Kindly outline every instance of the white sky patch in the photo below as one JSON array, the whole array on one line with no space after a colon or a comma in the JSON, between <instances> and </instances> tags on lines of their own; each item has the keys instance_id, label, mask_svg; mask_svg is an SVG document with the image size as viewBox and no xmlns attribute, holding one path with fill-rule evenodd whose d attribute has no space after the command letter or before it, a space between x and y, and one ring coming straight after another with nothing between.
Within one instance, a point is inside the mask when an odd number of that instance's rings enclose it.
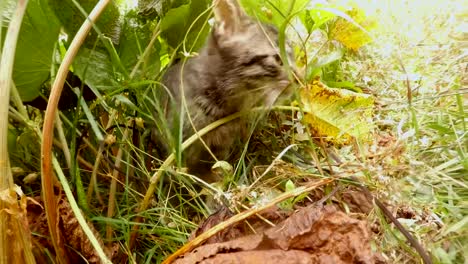
<instances>
[{"instance_id":1,"label":"white sky patch","mask_svg":"<svg viewBox=\"0 0 468 264\"><path fill-rule=\"evenodd\" d=\"M125 11L137 8L138 6L138 0L125 0L121 1L120 5L122 6Z\"/></svg>"}]
</instances>

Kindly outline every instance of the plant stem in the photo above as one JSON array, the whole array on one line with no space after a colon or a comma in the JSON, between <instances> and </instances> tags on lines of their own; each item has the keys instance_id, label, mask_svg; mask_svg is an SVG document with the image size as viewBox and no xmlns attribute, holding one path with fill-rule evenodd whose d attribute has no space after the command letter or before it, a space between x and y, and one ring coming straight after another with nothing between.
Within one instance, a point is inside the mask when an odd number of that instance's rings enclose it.
<instances>
[{"instance_id":1,"label":"plant stem","mask_svg":"<svg viewBox=\"0 0 468 264\"><path fill-rule=\"evenodd\" d=\"M41 147L42 162L41 167L42 173L42 190L44 199L44 203L51 239L58 257L56 258L60 262L67 262L63 240L60 240L60 231L57 227L57 209L56 198L54 192L54 182L55 178L52 169L52 154L53 132L54 122L61 93L71 64L94 23L110 1L111 0L100 0L82 25L71 43L59 68L51 90L50 96L45 115L43 130L43 137ZM78 211L74 211L76 215Z\"/></svg>"},{"instance_id":2,"label":"plant stem","mask_svg":"<svg viewBox=\"0 0 468 264\"><path fill-rule=\"evenodd\" d=\"M58 134L59 140L61 144L63 153L66 161L67 163L68 168L73 169L72 166L70 149L69 149L68 145L63 128L62 123L62 122L58 113L56 115L56 127Z\"/></svg>"},{"instance_id":3,"label":"plant stem","mask_svg":"<svg viewBox=\"0 0 468 264\"><path fill-rule=\"evenodd\" d=\"M73 196L71 189L67 182L67 180L61 169L61 167L56 158L54 156L53 160L53 165L61 182L63 183L63 189L66 195L69 200L70 206L74 213L76 218L90 242L93 246L101 260L102 263L109 264L113 264L107 257L99 242L87 224L86 220L80 210L76 201Z\"/></svg>"},{"instance_id":4,"label":"plant stem","mask_svg":"<svg viewBox=\"0 0 468 264\"><path fill-rule=\"evenodd\" d=\"M11 100L18 110L18 112L22 115L26 117L28 116L27 110L22 101L16 86L12 79L11 86Z\"/></svg>"},{"instance_id":5,"label":"plant stem","mask_svg":"<svg viewBox=\"0 0 468 264\"><path fill-rule=\"evenodd\" d=\"M104 144L100 144L98 151L97 149L96 159L94 164L90 181L89 186L88 184L87 198L88 202L90 200L94 189L96 189L96 196L99 202L102 203L102 199L100 196L97 186L97 175L98 171L103 155L104 148ZM114 121L117 115L117 111L113 109L110 116L104 131L107 131L114 123Z\"/></svg>"},{"instance_id":6,"label":"plant stem","mask_svg":"<svg viewBox=\"0 0 468 264\"><path fill-rule=\"evenodd\" d=\"M0 194L0 263L10 263L13 261L28 263L35 263L35 259L32 253L32 249L30 232L27 226L23 222L27 222L26 215L20 207L18 201L10 166L7 141L10 92L12 81L13 66L18 38L23 18L28 2L27 0L17 0L16 9L8 28L0 61ZM22 256L12 256L11 252L16 249L21 249ZM8 211L19 212L15 214L9 214ZM14 99L17 99L15 92Z\"/></svg>"},{"instance_id":7,"label":"plant stem","mask_svg":"<svg viewBox=\"0 0 468 264\"><path fill-rule=\"evenodd\" d=\"M115 208L115 198L116 194L117 178L119 174L119 170L121 166L122 159L123 153L123 146L118 149L118 151L116 157L115 165L113 170L112 177L109 194L109 199L107 215L108 218L112 218L114 214ZM107 225L106 230L106 237L109 241L112 237L112 229L110 225ZM129 128L127 127L124 131L122 139L122 142L126 141L129 133Z\"/></svg>"}]
</instances>

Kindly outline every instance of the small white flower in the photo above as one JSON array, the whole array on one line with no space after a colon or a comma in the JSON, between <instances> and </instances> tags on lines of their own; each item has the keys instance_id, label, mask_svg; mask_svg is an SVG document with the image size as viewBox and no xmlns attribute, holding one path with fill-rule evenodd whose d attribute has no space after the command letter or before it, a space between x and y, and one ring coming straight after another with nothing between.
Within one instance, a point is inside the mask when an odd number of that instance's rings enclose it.
<instances>
[{"instance_id":1,"label":"small white flower","mask_svg":"<svg viewBox=\"0 0 468 264\"><path fill-rule=\"evenodd\" d=\"M422 147L428 147L430 144L431 143L429 138L426 136L422 137L419 141L420 142Z\"/></svg>"},{"instance_id":2,"label":"small white flower","mask_svg":"<svg viewBox=\"0 0 468 264\"><path fill-rule=\"evenodd\" d=\"M415 134L415 129L412 128L410 129L402 134L400 137L403 141L404 140L414 136Z\"/></svg>"}]
</instances>

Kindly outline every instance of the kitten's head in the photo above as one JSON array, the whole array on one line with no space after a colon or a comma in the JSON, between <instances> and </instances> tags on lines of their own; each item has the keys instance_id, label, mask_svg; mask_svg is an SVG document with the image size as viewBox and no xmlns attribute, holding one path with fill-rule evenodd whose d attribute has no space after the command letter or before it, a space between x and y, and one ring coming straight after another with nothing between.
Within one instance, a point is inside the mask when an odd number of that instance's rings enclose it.
<instances>
[{"instance_id":1,"label":"kitten's head","mask_svg":"<svg viewBox=\"0 0 468 264\"><path fill-rule=\"evenodd\" d=\"M226 80L236 80L233 85L240 89L245 89L249 91L256 90L263 91L263 94L274 93L283 90L289 83L288 76L279 53L278 42L278 31L274 26L261 23L247 15L236 0L217 0L215 3L215 25L212 36L217 53L221 56L223 66L223 70Z\"/></svg>"}]
</instances>

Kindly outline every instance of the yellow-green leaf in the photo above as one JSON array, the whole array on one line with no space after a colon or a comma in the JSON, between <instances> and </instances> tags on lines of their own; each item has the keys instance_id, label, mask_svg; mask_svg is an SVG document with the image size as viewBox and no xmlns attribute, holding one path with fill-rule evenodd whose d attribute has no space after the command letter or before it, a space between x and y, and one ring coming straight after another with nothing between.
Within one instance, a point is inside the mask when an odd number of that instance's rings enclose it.
<instances>
[{"instance_id":1,"label":"yellow-green leaf","mask_svg":"<svg viewBox=\"0 0 468 264\"><path fill-rule=\"evenodd\" d=\"M377 24L375 20L367 17L360 9L355 8L345 13L347 14L337 19L330 29L330 34L331 38L336 40L340 42L349 49L356 51L361 47L366 44L372 41L369 31L375 28Z\"/></svg>"},{"instance_id":2,"label":"yellow-green leaf","mask_svg":"<svg viewBox=\"0 0 468 264\"><path fill-rule=\"evenodd\" d=\"M300 94L304 112L303 122L308 125L313 137L320 137L329 142L340 144L345 144L354 138L365 141L368 140L372 126L372 111L374 100L370 95L350 91L342 89L330 88L319 81L319 79L315 79L312 83L301 89Z\"/></svg>"}]
</instances>

